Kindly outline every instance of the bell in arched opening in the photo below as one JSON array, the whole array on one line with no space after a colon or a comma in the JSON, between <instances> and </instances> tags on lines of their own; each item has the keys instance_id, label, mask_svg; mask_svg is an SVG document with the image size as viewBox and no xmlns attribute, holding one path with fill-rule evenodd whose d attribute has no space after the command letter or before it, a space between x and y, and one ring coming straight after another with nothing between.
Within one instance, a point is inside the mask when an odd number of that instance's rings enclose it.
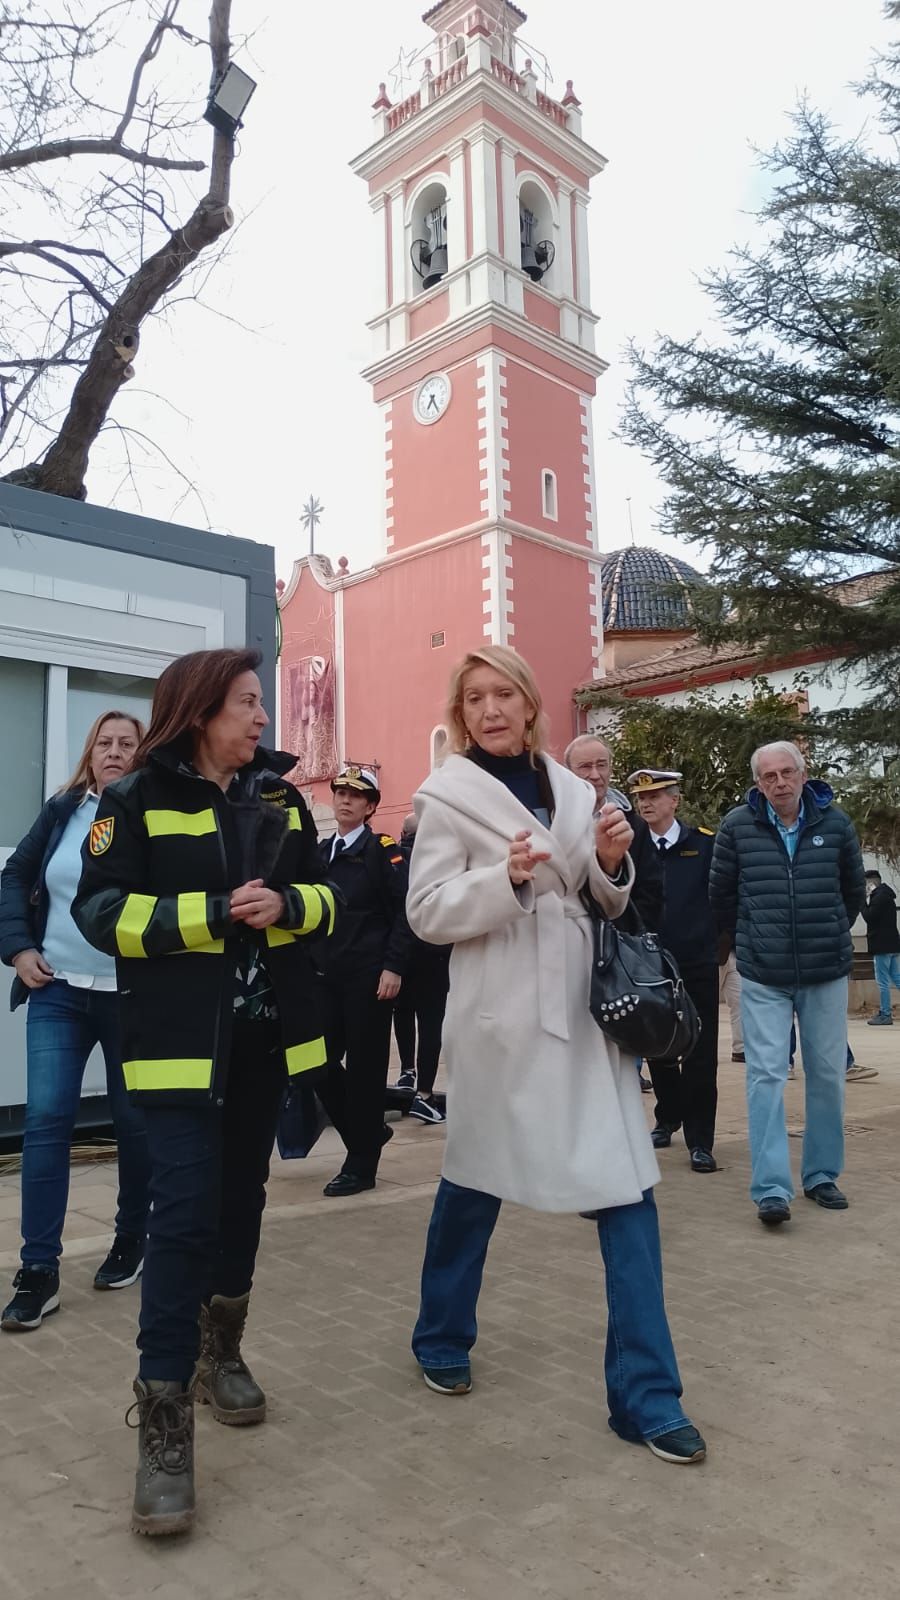
<instances>
[{"instance_id":1,"label":"bell in arched opening","mask_svg":"<svg viewBox=\"0 0 900 1600\"><path fill-rule=\"evenodd\" d=\"M428 239L414 239L411 249L412 266L422 280L423 289L428 289L438 284L446 274L448 266L446 203L426 213L424 221L428 234Z\"/></svg>"},{"instance_id":2,"label":"bell in arched opening","mask_svg":"<svg viewBox=\"0 0 900 1600\"><path fill-rule=\"evenodd\" d=\"M523 206L520 210L521 269L535 282L540 282L551 266L555 257L555 246L550 240L538 240L538 219L533 212Z\"/></svg>"}]
</instances>

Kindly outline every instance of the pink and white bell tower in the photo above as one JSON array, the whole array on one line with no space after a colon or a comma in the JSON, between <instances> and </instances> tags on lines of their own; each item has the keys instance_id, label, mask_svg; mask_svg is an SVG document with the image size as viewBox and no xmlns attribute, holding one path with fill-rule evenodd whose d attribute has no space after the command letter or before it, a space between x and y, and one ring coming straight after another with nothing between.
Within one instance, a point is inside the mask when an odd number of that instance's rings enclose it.
<instances>
[{"instance_id":1,"label":"pink and white bell tower","mask_svg":"<svg viewBox=\"0 0 900 1600\"><path fill-rule=\"evenodd\" d=\"M336 592L337 759L377 759L383 776L386 823L404 811L435 754L449 666L480 641L512 644L531 661L542 685L558 752L573 734L573 687L601 668L602 648L591 401L605 364L595 353L587 222L590 184L605 162L582 138L582 113L570 81L562 101L550 97L519 36L527 17L509 0L440 0L424 15L433 39L416 60L421 82L401 103L392 105L382 87L374 106L375 139L352 165L368 187L378 294L369 323L375 348L367 371L385 440L383 548L370 573L316 579ZM296 569L283 605L286 659L291 659L291 608L302 588ZM385 705L404 707L399 722L386 720Z\"/></svg>"}]
</instances>

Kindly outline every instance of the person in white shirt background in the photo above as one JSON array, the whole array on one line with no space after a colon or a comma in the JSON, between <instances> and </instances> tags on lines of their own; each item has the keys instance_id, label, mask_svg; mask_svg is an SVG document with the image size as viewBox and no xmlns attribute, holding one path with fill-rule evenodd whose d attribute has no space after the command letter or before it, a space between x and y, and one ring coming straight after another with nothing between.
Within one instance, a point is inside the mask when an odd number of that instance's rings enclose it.
<instances>
[{"instance_id":1,"label":"person in white shirt background","mask_svg":"<svg viewBox=\"0 0 900 1600\"><path fill-rule=\"evenodd\" d=\"M99 799L106 785L126 775L144 731L141 722L127 713L109 709L95 720L72 778L44 807L0 874L0 959L15 969L10 1008L26 1003L27 1092L22 1160L22 1265L14 1280L14 1296L0 1316L0 1327L7 1332L32 1331L59 1306L59 1264L68 1197L70 1153L86 1064L93 1048L99 1044L105 1060L108 1103L118 1145L119 1186L115 1241L93 1282L97 1289L123 1288L135 1282L141 1271L148 1201L149 1166L142 1114L127 1098L122 1070L115 961L86 942L70 916L81 873L81 846L94 825Z\"/></svg>"}]
</instances>

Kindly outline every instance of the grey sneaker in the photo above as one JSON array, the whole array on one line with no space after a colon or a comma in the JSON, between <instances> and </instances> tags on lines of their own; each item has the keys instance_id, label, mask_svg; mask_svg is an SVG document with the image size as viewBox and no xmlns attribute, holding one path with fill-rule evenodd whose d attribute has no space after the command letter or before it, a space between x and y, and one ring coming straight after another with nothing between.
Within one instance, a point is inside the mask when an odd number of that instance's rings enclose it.
<instances>
[{"instance_id":1,"label":"grey sneaker","mask_svg":"<svg viewBox=\"0 0 900 1600\"><path fill-rule=\"evenodd\" d=\"M648 1447L654 1455L667 1462L678 1464L692 1464L702 1462L706 1456L706 1443L696 1428L688 1424L661 1436L646 1440Z\"/></svg>"},{"instance_id":2,"label":"grey sneaker","mask_svg":"<svg viewBox=\"0 0 900 1600\"><path fill-rule=\"evenodd\" d=\"M893 1019L892 1015L879 1013L871 1018L867 1019L867 1025L872 1026L893 1026Z\"/></svg>"},{"instance_id":3,"label":"grey sneaker","mask_svg":"<svg viewBox=\"0 0 900 1600\"><path fill-rule=\"evenodd\" d=\"M426 1384L432 1391L445 1395L464 1395L469 1393L472 1387L471 1372L469 1365L462 1365L457 1367L432 1369L422 1367L423 1378Z\"/></svg>"}]
</instances>

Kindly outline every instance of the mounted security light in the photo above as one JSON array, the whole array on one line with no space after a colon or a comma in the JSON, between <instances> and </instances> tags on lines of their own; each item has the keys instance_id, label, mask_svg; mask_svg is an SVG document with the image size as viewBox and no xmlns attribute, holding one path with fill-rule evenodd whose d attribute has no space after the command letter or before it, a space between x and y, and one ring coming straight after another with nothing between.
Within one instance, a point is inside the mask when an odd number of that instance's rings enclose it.
<instances>
[{"instance_id":1,"label":"mounted security light","mask_svg":"<svg viewBox=\"0 0 900 1600\"><path fill-rule=\"evenodd\" d=\"M249 75L232 62L227 67L212 89L204 116L218 131L233 138L242 125L242 117L257 85Z\"/></svg>"}]
</instances>

